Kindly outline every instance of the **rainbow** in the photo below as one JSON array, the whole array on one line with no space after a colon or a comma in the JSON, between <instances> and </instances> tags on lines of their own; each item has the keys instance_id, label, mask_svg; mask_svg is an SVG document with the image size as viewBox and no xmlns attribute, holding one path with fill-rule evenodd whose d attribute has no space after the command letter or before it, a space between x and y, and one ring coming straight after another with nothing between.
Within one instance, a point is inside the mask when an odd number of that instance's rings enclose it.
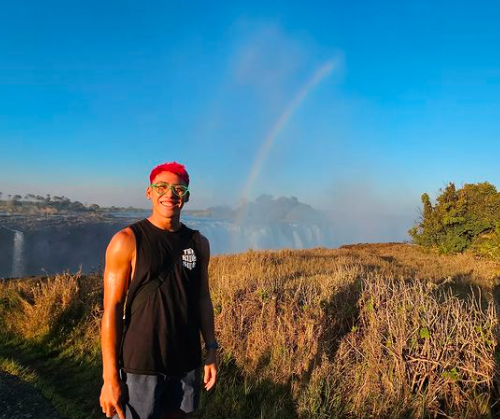
<instances>
[{"instance_id":1,"label":"rainbow","mask_svg":"<svg viewBox=\"0 0 500 419\"><path fill-rule=\"evenodd\" d=\"M332 72L336 64L336 60L332 59L320 67L303 86L297 93L283 111L274 125L265 138L259 150L248 176L240 198L243 203L246 203L249 195L258 177L262 167L274 144L278 136L293 115L304 101L308 94L325 78ZM243 208L239 213L236 220L236 224L241 224L245 218L246 212Z\"/></svg>"}]
</instances>

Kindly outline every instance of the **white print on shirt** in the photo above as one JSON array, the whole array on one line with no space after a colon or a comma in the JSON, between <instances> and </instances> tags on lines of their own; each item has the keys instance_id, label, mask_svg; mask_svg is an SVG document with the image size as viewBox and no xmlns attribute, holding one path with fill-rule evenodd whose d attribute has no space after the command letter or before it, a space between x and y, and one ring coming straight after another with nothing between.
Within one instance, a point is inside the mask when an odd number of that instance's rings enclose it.
<instances>
[{"instance_id":1,"label":"white print on shirt","mask_svg":"<svg viewBox=\"0 0 500 419\"><path fill-rule=\"evenodd\" d=\"M188 248L183 250L184 254L182 256L183 266L191 270L196 266L196 263L197 259L193 249L192 248Z\"/></svg>"}]
</instances>

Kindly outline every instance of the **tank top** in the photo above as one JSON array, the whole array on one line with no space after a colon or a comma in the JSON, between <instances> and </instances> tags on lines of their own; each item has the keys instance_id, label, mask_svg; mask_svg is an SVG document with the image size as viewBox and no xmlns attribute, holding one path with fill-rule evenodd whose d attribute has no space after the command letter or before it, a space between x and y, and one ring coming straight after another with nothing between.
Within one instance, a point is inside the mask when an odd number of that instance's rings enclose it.
<instances>
[{"instance_id":1,"label":"tank top","mask_svg":"<svg viewBox=\"0 0 500 419\"><path fill-rule=\"evenodd\" d=\"M201 272L199 250L199 231L190 229L183 224L177 232L166 231L157 227L148 220L144 219L130 226L135 236L136 244L136 258L134 274L127 295L128 306L140 287L155 278L171 265L173 254L179 254L178 250L184 245L182 260L176 262L164 281L131 316L123 341L121 356L121 367L126 372L140 374L161 374L172 375L185 373L198 367L201 363L200 322L199 303Z\"/></svg>"}]
</instances>

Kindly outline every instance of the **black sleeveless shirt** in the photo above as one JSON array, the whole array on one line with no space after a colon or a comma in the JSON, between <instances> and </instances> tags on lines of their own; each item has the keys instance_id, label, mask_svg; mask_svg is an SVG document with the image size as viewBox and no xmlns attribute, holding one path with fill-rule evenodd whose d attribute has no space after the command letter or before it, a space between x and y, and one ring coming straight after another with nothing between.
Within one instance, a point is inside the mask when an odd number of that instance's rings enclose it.
<instances>
[{"instance_id":1,"label":"black sleeveless shirt","mask_svg":"<svg viewBox=\"0 0 500 419\"><path fill-rule=\"evenodd\" d=\"M140 374L165 374L169 375L185 373L201 365L200 325L199 301L201 274L200 257L198 249L199 232L188 228L183 223L178 231L171 232L160 229L146 219L130 226L136 238L136 257L134 274L127 295L127 306L129 306L140 287L155 278L171 265L173 254L179 254L180 249L185 243L182 256L169 271L165 281L161 285L131 316L123 341L121 356L121 367L126 372Z\"/></svg>"}]
</instances>

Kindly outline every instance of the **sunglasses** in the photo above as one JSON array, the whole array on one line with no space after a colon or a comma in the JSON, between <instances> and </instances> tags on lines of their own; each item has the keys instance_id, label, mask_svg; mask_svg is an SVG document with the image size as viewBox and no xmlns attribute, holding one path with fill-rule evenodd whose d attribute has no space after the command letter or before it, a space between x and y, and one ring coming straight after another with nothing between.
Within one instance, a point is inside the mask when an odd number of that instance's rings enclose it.
<instances>
[{"instance_id":1,"label":"sunglasses","mask_svg":"<svg viewBox=\"0 0 500 419\"><path fill-rule=\"evenodd\" d=\"M150 184L151 187L155 188L157 193L161 196L167 194L168 190L171 190L174 195L180 198L184 198L189 191L189 189L187 186L178 184L160 183Z\"/></svg>"}]
</instances>

